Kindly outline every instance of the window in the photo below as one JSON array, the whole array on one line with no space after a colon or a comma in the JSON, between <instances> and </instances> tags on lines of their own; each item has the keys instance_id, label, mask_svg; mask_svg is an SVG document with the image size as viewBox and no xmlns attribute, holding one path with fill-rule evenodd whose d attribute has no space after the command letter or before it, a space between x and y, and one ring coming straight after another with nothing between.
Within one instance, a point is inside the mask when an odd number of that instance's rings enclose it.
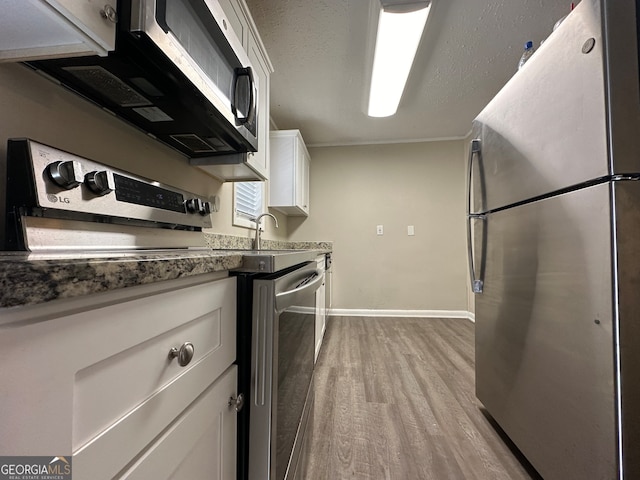
<instances>
[{"instance_id":1,"label":"window","mask_svg":"<svg viewBox=\"0 0 640 480\"><path fill-rule=\"evenodd\" d=\"M233 225L251 228L255 228L255 223L251 220L264 212L264 182L234 182L234 206Z\"/></svg>"}]
</instances>

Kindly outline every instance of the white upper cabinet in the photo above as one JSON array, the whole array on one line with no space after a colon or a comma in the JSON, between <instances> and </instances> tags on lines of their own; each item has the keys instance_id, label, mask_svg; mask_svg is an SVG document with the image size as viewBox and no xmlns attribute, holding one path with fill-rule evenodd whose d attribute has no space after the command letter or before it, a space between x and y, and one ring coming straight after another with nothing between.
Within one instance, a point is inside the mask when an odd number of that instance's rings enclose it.
<instances>
[{"instance_id":1,"label":"white upper cabinet","mask_svg":"<svg viewBox=\"0 0 640 480\"><path fill-rule=\"evenodd\" d=\"M117 0L7 0L2 3L2 13L0 17L0 61L18 61L97 54L103 56L115 48L115 37L117 17L116 10Z\"/></svg>"},{"instance_id":2,"label":"white upper cabinet","mask_svg":"<svg viewBox=\"0 0 640 480\"><path fill-rule=\"evenodd\" d=\"M251 34L248 40L247 52L257 78L258 84L258 127L259 131L258 142L258 151L254 153L249 153L249 162L265 179L269 179L269 139L270 101L269 97L270 85L270 69L268 60L260 47L259 41Z\"/></svg>"},{"instance_id":3,"label":"white upper cabinet","mask_svg":"<svg viewBox=\"0 0 640 480\"><path fill-rule=\"evenodd\" d=\"M229 24L236 35L240 39L243 46L246 50L250 28L248 14L249 10L246 4L243 0L219 0L218 2L222 8L227 18Z\"/></svg>"},{"instance_id":4,"label":"white upper cabinet","mask_svg":"<svg viewBox=\"0 0 640 480\"><path fill-rule=\"evenodd\" d=\"M244 0L218 0L233 31L241 41L253 68L258 88L258 152L250 153L247 161L263 179L269 179L269 142L270 100L270 75L273 69L252 17Z\"/></svg>"},{"instance_id":5,"label":"white upper cabinet","mask_svg":"<svg viewBox=\"0 0 640 480\"><path fill-rule=\"evenodd\" d=\"M291 216L309 216L309 177L310 157L299 130L281 130L270 133L271 166L270 193L269 207Z\"/></svg>"}]
</instances>

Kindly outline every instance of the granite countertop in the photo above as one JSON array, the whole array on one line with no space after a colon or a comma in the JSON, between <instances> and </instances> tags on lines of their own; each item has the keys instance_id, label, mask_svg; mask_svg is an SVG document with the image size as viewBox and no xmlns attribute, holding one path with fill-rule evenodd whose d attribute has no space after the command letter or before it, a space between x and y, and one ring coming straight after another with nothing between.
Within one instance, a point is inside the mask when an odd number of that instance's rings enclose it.
<instances>
[{"instance_id":1,"label":"granite countertop","mask_svg":"<svg viewBox=\"0 0 640 480\"><path fill-rule=\"evenodd\" d=\"M170 250L78 253L74 254L15 252L0 252L0 309L38 304L59 299L71 298L115 289L214 272L238 269L243 266L243 258L250 246L245 238L222 235L206 235L208 248ZM266 242L266 247L279 251L286 248L312 250L320 254L333 250L331 242Z\"/></svg>"},{"instance_id":2,"label":"granite countertop","mask_svg":"<svg viewBox=\"0 0 640 480\"><path fill-rule=\"evenodd\" d=\"M0 308L14 307L38 304L58 299L69 298L121 288L213 272L239 268L242 264L242 252L205 249L194 250L138 252L119 252L78 255L48 254L34 254L27 252L12 252L0 253Z\"/></svg>"},{"instance_id":3,"label":"granite countertop","mask_svg":"<svg viewBox=\"0 0 640 480\"><path fill-rule=\"evenodd\" d=\"M39 304L59 299L70 298L122 288L208 273L238 269L243 266L243 258L252 245L251 238L203 232L206 247L191 249L134 251L93 252L69 254L57 253L0 252L0 309ZM264 240L265 248L275 250L292 249L315 250L318 254L332 251L332 242L293 242Z\"/></svg>"}]
</instances>

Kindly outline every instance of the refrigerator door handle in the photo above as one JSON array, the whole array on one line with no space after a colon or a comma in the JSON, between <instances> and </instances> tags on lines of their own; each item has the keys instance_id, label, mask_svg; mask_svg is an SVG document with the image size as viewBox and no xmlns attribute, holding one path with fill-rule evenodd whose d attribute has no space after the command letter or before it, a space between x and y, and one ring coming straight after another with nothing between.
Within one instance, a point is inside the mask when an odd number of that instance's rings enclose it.
<instances>
[{"instance_id":1,"label":"refrigerator door handle","mask_svg":"<svg viewBox=\"0 0 640 480\"><path fill-rule=\"evenodd\" d=\"M480 155L481 151L481 143L480 139L473 139L470 143L468 165L467 200L467 239L468 261L469 274L471 282L472 291L475 293L482 293L483 289L483 280L480 278L476 278L476 274L474 264L474 256L472 234L472 224L473 220L480 219L484 221L486 217L484 215L471 213L472 192L471 192L473 168L473 161L476 155Z\"/></svg>"},{"instance_id":2,"label":"refrigerator door handle","mask_svg":"<svg viewBox=\"0 0 640 480\"><path fill-rule=\"evenodd\" d=\"M480 156L481 152L481 139L473 139L470 143L468 164L467 191L467 211L466 209L467 216L471 215L472 201L472 180L474 159L476 155Z\"/></svg>"},{"instance_id":3,"label":"refrigerator door handle","mask_svg":"<svg viewBox=\"0 0 640 480\"><path fill-rule=\"evenodd\" d=\"M482 278L476 278L476 271L474 265L474 253L472 235L472 222L475 220L479 220L486 221L486 215L476 214L470 214L467 219L467 234L468 260L469 274L471 282L472 292L478 294L483 293L483 288L484 282ZM482 272L482 268L479 270Z\"/></svg>"}]
</instances>

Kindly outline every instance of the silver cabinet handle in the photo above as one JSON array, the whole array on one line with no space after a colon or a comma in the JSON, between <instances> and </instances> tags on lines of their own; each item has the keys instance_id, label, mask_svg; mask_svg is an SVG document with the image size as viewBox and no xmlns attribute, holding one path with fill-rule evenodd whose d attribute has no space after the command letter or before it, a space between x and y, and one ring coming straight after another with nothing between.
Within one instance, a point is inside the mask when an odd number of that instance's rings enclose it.
<instances>
[{"instance_id":1,"label":"silver cabinet handle","mask_svg":"<svg viewBox=\"0 0 640 480\"><path fill-rule=\"evenodd\" d=\"M236 412L240 412L242 410L244 403L244 395L241 393L234 398L233 396L229 398L228 406L229 404L229 406L234 408Z\"/></svg>"},{"instance_id":2,"label":"silver cabinet handle","mask_svg":"<svg viewBox=\"0 0 640 480\"><path fill-rule=\"evenodd\" d=\"M469 153L468 168L467 197L467 238L468 264L472 290L475 293L482 293L483 289L483 280L476 277L474 262L473 242L472 235L472 224L473 220L478 219L485 220L486 216L479 214L471 214L471 195L473 168L473 160L475 156L481 154L481 142L478 138L471 141Z\"/></svg>"},{"instance_id":3,"label":"silver cabinet handle","mask_svg":"<svg viewBox=\"0 0 640 480\"><path fill-rule=\"evenodd\" d=\"M194 345L190 342L185 342L179 349L175 347L171 348L169 355L170 360L177 357L178 365L182 367L186 366L190 363L193 358L195 351Z\"/></svg>"},{"instance_id":4,"label":"silver cabinet handle","mask_svg":"<svg viewBox=\"0 0 640 480\"><path fill-rule=\"evenodd\" d=\"M116 11L111 5L107 4L106 4L102 10L100 10L101 17L115 24L118 20L117 12Z\"/></svg>"}]
</instances>

